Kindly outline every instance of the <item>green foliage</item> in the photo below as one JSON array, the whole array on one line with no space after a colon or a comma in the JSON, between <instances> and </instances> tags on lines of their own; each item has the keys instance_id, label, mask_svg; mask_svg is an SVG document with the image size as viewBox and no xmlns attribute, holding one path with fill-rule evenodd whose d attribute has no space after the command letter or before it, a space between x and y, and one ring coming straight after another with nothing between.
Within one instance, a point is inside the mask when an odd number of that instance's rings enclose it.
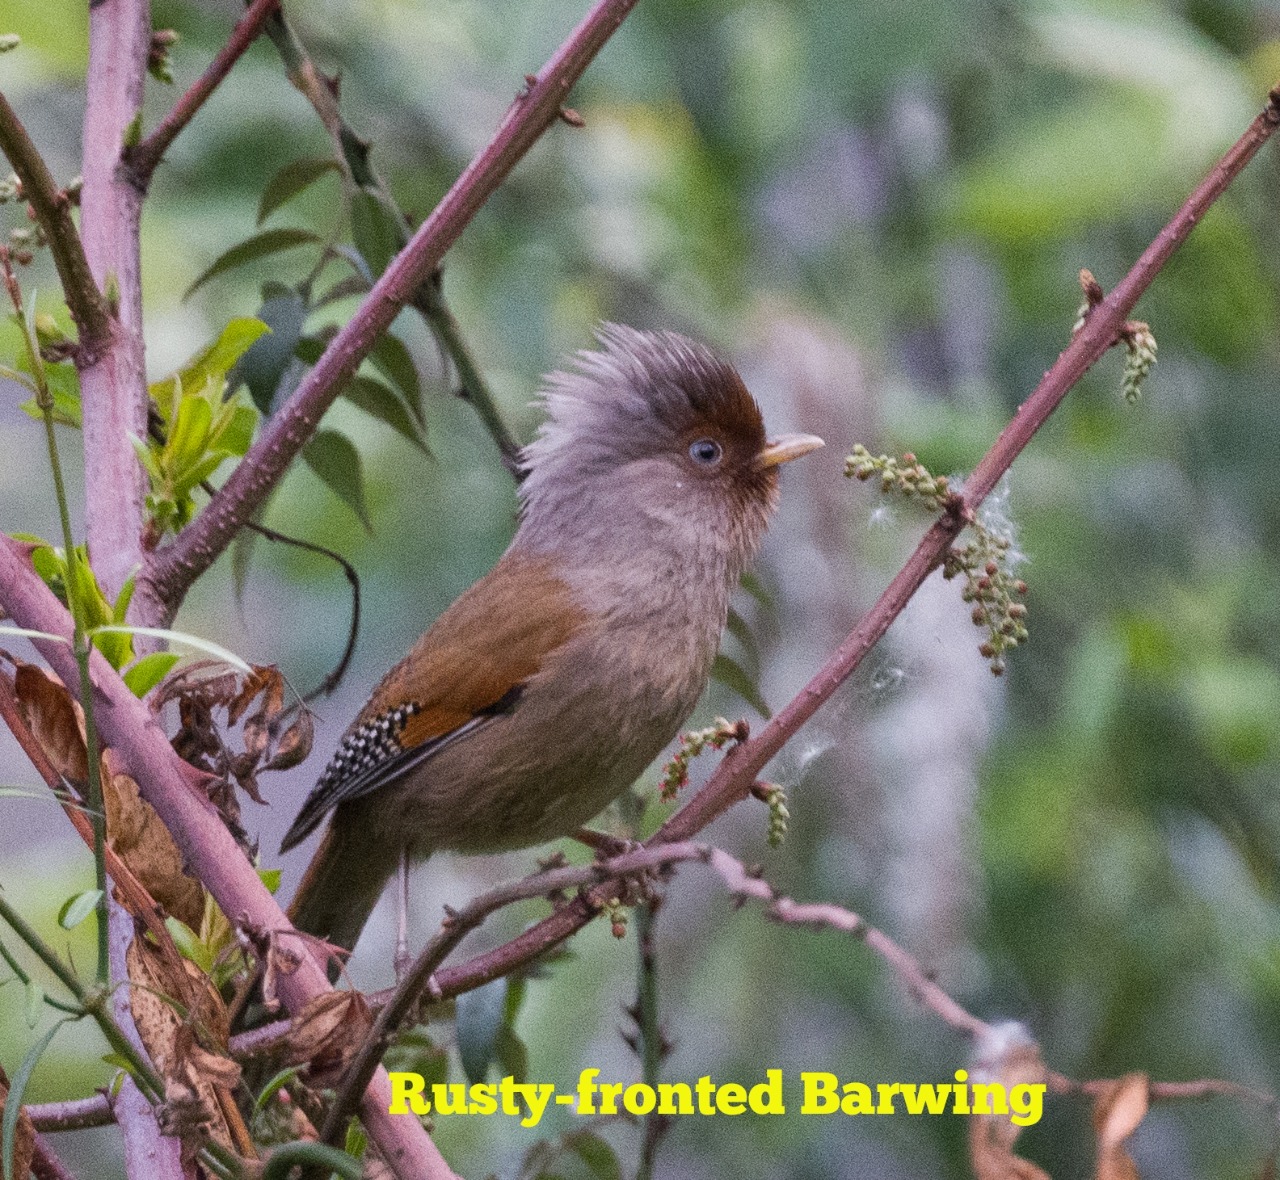
<instances>
[{"instance_id":1,"label":"green foliage","mask_svg":"<svg viewBox=\"0 0 1280 1180\"><path fill-rule=\"evenodd\" d=\"M258 416L254 409L227 395L228 374L253 343L270 329L256 318L232 319L214 342L174 374L149 387L159 419L161 439L133 439L136 452L152 483L146 506L156 533L181 530L195 514L194 489L211 477L226 459L244 455L251 443Z\"/></svg>"},{"instance_id":2,"label":"green foliage","mask_svg":"<svg viewBox=\"0 0 1280 1180\"><path fill-rule=\"evenodd\" d=\"M456 1031L459 1056L465 1074L472 1084L485 1080L491 1066L496 1064L503 1076L512 1075L517 1082L525 1082L528 1072L527 1050L513 1028L525 996L526 986L523 978L504 978L497 979L459 997L456 1006Z\"/></svg>"}]
</instances>

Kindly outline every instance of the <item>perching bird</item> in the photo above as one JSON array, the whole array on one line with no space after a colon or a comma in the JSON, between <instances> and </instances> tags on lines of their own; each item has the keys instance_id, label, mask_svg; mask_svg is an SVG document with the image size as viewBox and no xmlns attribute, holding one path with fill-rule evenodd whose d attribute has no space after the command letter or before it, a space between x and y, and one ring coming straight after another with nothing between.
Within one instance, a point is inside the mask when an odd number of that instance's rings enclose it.
<instances>
[{"instance_id":1,"label":"perching bird","mask_svg":"<svg viewBox=\"0 0 1280 1180\"><path fill-rule=\"evenodd\" d=\"M295 926L350 949L401 858L421 859L436 851L489 852L529 846L571 833L623 792L676 734L707 684L734 585L759 545L778 498L778 465L823 445L816 437L792 434L767 443L760 411L735 370L704 346L678 334L606 325L599 331L600 351L580 352L571 371L550 376L544 397L547 420L525 454L516 537L495 567L455 601L373 691L283 840L282 852L300 843L333 810L331 821L289 911Z\"/></svg>"}]
</instances>

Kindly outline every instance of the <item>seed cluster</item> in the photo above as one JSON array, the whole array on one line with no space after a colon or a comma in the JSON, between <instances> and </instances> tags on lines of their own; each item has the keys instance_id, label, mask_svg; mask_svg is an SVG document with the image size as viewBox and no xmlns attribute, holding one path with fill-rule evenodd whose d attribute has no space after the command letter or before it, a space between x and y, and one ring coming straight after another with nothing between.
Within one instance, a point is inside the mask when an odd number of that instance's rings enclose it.
<instances>
[{"instance_id":1,"label":"seed cluster","mask_svg":"<svg viewBox=\"0 0 1280 1180\"><path fill-rule=\"evenodd\" d=\"M896 492L908 498L919 498L932 503L939 508L945 508L947 497L951 494L947 477L933 475L909 452L904 454L901 459L885 455L874 456L861 444L855 444L852 453L846 458L845 475L865 482L878 473L882 492Z\"/></svg>"}]
</instances>

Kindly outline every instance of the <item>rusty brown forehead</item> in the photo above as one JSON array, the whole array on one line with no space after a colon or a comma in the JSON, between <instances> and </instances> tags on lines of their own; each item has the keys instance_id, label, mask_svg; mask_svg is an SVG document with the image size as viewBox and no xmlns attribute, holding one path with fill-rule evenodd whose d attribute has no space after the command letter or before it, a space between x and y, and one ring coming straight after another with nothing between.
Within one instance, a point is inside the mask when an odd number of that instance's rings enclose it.
<instances>
[{"instance_id":1,"label":"rusty brown forehead","mask_svg":"<svg viewBox=\"0 0 1280 1180\"><path fill-rule=\"evenodd\" d=\"M753 455L764 447L766 434L762 416L758 405L735 370L722 364L712 371L704 371L692 376L688 389L691 414L682 433L691 439L704 435L716 435L727 444Z\"/></svg>"}]
</instances>

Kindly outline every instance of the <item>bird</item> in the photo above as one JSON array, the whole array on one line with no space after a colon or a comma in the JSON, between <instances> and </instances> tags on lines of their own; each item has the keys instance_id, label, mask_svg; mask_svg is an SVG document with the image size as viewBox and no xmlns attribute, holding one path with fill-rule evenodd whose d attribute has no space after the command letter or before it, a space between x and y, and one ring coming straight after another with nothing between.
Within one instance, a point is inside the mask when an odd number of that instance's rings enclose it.
<instances>
[{"instance_id":1,"label":"bird","mask_svg":"<svg viewBox=\"0 0 1280 1180\"><path fill-rule=\"evenodd\" d=\"M379 683L348 729L281 843L284 853L331 818L288 911L294 927L351 951L384 888L400 867L438 852L487 853L532 846L573 833L626 790L677 734L706 687L738 577L757 551L779 498L779 465L822 447L822 439L798 433L768 441L760 409L734 368L705 345L681 334L602 324L597 345L546 378L540 399L546 419L523 454L515 537L492 570L459 596Z\"/></svg>"}]
</instances>

